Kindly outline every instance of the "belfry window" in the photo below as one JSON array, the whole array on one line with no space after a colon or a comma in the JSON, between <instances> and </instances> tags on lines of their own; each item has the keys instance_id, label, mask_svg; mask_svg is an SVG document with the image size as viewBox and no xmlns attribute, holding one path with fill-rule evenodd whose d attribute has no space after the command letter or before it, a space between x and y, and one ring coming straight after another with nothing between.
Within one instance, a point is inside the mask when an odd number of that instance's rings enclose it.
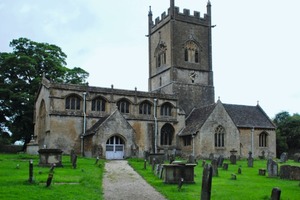
<instances>
[{"instance_id":1,"label":"belfry window","mask_svg":"<svg viewBox=\"0 0 300 200\"><path fill-rule=\"evenodd\" d=\"M260 132L259 139L259 147L267 147L267 133L266 132L262 132L261 134Z\"/></svg>"},{"instance_id":2,"label":"belfry window","mask_svg":"<svg viewBox=\"0 0 300 200\"><path fill-rule=\"evenodd\" d=\"M118 110L122 113L129 113L129 108L130 104L128 100L124 99L123 99L117 102L117 104Z\"/></svg>"},{"instance_id":3,"label":"belfry window","mask_svg":"<svg viewBox=\"0 0 300 200\"><path fill-rule=\"evenodd\" d=\"M80 110L80 107L81 101L79 97L75 95L71 95L72 96L68 96L66 99L65 104L65 108L69 110Z\"/></svg>"},{"instance_id":4,"label":"belfry window","mask_svg":"<svg viewBox=\"0 0 300 200\"><path fill-rule=\"evenodd\" d=\"M225 145L225 130L220 124L215 130L215 147L224 147Z\"/></svg>"},{"instance_id":5,"label":"belfry window","mask_svg":"<svg viewBox=\"0 0 300 200\"><path fill-rule=\"evenodd\" d=\"M199 49L198 45L193 41L191 40L187 42L184 47L184 60L187 62L195 63L199 63Z\"/></svg>"},{"instance_id":6,"label":"belfry window","mask_svg":"<svg viewBox=\"0 0 300 200\"><path fill-rule=\"evenodd\" d=\"M157 47L155 51L156 62L156 66L159 67L164 66L166 63L166 50L167 50L166 46L164 42L160 42Z\"/></svg>"},{"instance_id":7,"label":"belfry window","mask_svg":"<svg viewBox=\"0 0 300 200\"><path fill-rule=\"evenodd\" d=\"M92 111L105 111L105 109L106 101L102 98L98 97L100 98L96 98L92 100Z\"/></svg>"}]
</instances>

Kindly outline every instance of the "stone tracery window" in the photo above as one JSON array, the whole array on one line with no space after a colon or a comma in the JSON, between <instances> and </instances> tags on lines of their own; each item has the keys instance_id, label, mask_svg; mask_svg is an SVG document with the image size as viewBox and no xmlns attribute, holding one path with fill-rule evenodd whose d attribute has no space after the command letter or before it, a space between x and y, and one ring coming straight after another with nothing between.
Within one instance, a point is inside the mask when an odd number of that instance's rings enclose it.
<instances>
[{"instance_id":1,"label":"stone tracery window","mask_svg":"<svg viewBox=\"0 0 300 200\"><path fill-rule=\"evenodd\" d=\"M139 114L150 115L151 115L151 104L147 101L142 102L139 106Z\"/></svg>"},{"instance_id":2,"label":"stone tracery window","mask_svg":"<svg viewBox=\"0 0 300 200\"><path fill-rule=\"evenodd\" d=\"M100 97L93 99L92 102L92 111L105 111L106 100Z\"/></svg>"},{"instance_id":3,"label":"stone tracery window","mask_svg":"<svg viewBox=\"0 0 300 200\"><path fill-rule=\"evenodd\" d=\"M161 106L161 114L160 112L161 116L171 116L172 114L172 107L171 103L167 103L169 102L165 103Z\"/></svg>"},{"instance_id":4,"label":"stone tracery window","mask_svg":"<svg viewBox=\"0 0 300 200\"><path fill-rule=\"evenodd\" d=\"M65 103L65 109L70 110L80 110L81 99L77 96L75 95L71 95L67 97Z\"/></svg>"},{"instance_id":5,"label":"stone tracery window","mask_svg":"<svg viewBox=\"0 0 300 200\"><path fill-rule=\"evenodd\" d=\"M225 145L225 130L220 124L215 130L215 147L224 147Z\"/></svg>"},{"instance_id":6,"label":"stone tracery window","mask_svg":"<svg viewBox=\"0 0 300 200\"><path fill-rule=\"evenodd\" d=\"M199 48L198 46L194 41L190 40L188 41L187 41L184 47L184 59L186 62L199 63Z\"/></svg>"},{"instance_id":7,"label":"stone tracery window","mask_svg":"<svg viewBox=\"0 0 300 200\"><path fill-rule=\"evenodd\" d=\"M260 132L259 139L259 147L267 147L267 136L268 136L266 132L262 132L261 134Z\"/></svg>"},{"instance_id":8,"label":"stone tracery window","mask_svg":"<svg viewBox=\"0 0 300 200\"><path fill-rule=\"evenodd\" d=\"M121 99L121 100L117 102L117 106L119 111L122 113L129 113L129 109L130 103L129 101L125 99Z\"/></svg>"},{"instance_id":9,"label":"stone tracery window","mask_svg":"<svg viewBox=\"0 0 300 200\"><path fill-rule=\"evenodd\" d=\"M161 139L160 144L163 145L172 145L172 142L174 134L174 129L172 125L168 123L164 125L161 129Z\"/></svg>"}]
</instances>

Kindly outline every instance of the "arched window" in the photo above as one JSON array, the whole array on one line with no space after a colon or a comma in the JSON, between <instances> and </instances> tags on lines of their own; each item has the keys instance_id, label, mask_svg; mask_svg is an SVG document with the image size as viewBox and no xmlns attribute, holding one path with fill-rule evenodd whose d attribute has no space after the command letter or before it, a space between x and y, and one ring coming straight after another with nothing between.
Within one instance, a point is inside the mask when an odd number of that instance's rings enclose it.
<instances>
[{"instance_id":1,"label":"arched window","mask_svg":"<svg viewBox=\"0 0 300 200\"><path fill-rule=\"evenodd\" d=\"M220 124L215 130L215 147L224 147L225 145L225 130Z\"/></svg>"},{"instance_id":2,"label":"arched window","mask_svg":"<svg viewBox=\"0 0 300 200\"><path fill-rule=\"evenodd\" d=\"M172 142L174 134L174 129L172 125L170 124L165 124L161 129L161 142L160 140L161 145L172 145Z\"/></svg>"},{"instance_id":3,"label":"arched window","mask_svg":"<svg viewBox=\"0 0 300 200\"><path fill-rule=\"evenodd\" d=\"M166 51L167 49L165 43L161 41L158 45L155 51L155 55L156 59L157 67L160 67L166 64Z\"/></svg>"},{"instance_id":4,"label":"arched window","mask_svg":"<svg viewBox=\"0 0 300 200\"><path fill-rule=\"evenodd\" d=\"M262 132L261 134L260 132L259 139L259 147L267 147L267 136L268 136L266 132Z\"/></svg>"},{"instance_id":5,"label":"arched window","mask_svg":"<svg viewBox=\"0 0 300 200\"><path fill-rule=\"evenodd\" d=\"M102 99L104 98L99 97L92 100L92 111L105 111L106 100Z\"/></svg>"},{"instance_id":6,"label":"arched window","mask_svg":"<svg viewBox=\"0 0 300 200\"><path fill-rule=\"evenodd\" d=\"M150 115L151 115L151 104L147 101L142 102L139 106L139 114Z\"/></svg>"},{"instance_id":7,"label":"arched window","mask_svg":"<svg viewBox=\"0 0 300 200\"><path fill-rule=\"evenodd\" d=\"M65 108L68 110L80 110L81 99L77 96L75 95L71 95L67 97L65 103Z\"/></svg>"},{"instance_id":8,"label":"arched window","mask_svg":"<svg viewBox=\"0 0 300 200\"><path fill-rule=\"evenodd\" d=\"M184 59L186 62L199 63L200 58L199 57L199 48L198 46L194 41L190 40L187 42L186 43L184 47Z\"/></svg>"},{"instance_id":9,"label":"arched window","mask_svg":"<svg viewBox=\"0 0 300 200\"><path fill-rule=\"evenodd\" d=\"M123 99L117 102L117 104L118 110L122 113L129 113L129 109L130 103L128 100L124 99Z\"/></svg>"},{"instance_id":10,"label":"arched window","mask_svg":"<svg viewBox=\"0 0 300 200\"><path fill-rule=\"evenodd\" d=\"M172 105L171 104L167 102L168 103L164 103L161 107L161 116L171 116L172 112Z\"/></svg>"}]
</instances>

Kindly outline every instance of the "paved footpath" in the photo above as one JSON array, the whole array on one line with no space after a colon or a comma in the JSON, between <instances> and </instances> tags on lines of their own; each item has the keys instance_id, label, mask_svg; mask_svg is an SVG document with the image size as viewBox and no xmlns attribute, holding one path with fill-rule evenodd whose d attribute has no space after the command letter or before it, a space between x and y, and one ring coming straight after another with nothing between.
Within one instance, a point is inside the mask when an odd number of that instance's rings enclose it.
<instances>
[{"instance_id":1,"label":"paved footpath","mask_svg":"<svg viewBox=\"0 0 300 200\"><path fill-rule=\"evenodd\" d=\"M103 180L103 188L104 196L105 200L147 200L167 200L151 186L138 174L128 164L127 160L117 160L115 161L109 161L105 163L105 170Z\"/></svg>"}]
</instances>

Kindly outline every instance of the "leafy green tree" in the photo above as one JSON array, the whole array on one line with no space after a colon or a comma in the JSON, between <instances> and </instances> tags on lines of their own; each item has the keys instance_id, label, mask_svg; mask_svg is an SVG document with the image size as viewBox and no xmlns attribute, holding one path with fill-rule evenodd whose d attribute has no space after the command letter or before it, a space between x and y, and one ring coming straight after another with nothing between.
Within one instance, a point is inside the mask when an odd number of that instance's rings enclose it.
<instances>
[{"instance_id":1,"label":"leafy green tree","mask_svg":"<svg viewBox=\"0 0 300 200\"><path fill-rule=\"evenodd\" d=\"M288 152L292 153L300 147L300 116L299 114L295 114L291 116L288 112L282 112L277 114L273 120L277 127L276 131L277 149L277 155L279 155L283 152Z\"/></svg>"},{"instance_id":2,"label":"leafy green tree","mask_svg":"<svg viewBox=\"0 0 300 200\"><path fill-rule=\"evenodd\" d=\"M11 40L10 46L14 50L10 53L6 52L0 52L0 132L4 132L7 128L12 134L12 142L19 140L25 141L25 143L29 142L34 131L33 120L34 102L35 94L38 90L41 80L43 76L52 81L64 83L85 84L89 74L84 70L78 67L72 69L66 68L66 54L57 46L52 44L35 42L25 38Z\"/></svg>"}]
</instances>

